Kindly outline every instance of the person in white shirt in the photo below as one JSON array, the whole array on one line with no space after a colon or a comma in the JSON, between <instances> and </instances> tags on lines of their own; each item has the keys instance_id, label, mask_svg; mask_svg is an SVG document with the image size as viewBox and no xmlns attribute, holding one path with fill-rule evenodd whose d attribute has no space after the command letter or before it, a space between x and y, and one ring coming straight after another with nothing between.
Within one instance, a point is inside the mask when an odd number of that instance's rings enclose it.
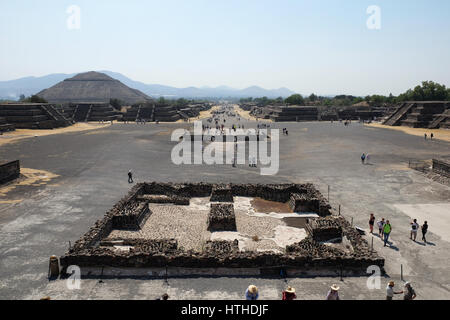
<instances>
[{"instance_id":1,"label":"person in white shirt","mask_svg":"<svg viewBox=\"0 0 450 320\"><path fill-rule=\"evenodd\" d=\"M388 284L388 286L386 288L386 300L393 300L394 294L401 294L404 292L402 291L394 291L394 285L395 285L394 281L390 281Z\"/></svg>"},{"instance_id":2,"label":"person in white shirt","mask_svg":"<svg viewBox=\"0 0 450 320\"><path fill-rule=\"evenodd\" d=\"M415 218L411 224L411 228L410 239L413 239L411 240L416 241L417 232L419 228L419 224L418 224L416 219Z\"/></svg>"}]
</instances>

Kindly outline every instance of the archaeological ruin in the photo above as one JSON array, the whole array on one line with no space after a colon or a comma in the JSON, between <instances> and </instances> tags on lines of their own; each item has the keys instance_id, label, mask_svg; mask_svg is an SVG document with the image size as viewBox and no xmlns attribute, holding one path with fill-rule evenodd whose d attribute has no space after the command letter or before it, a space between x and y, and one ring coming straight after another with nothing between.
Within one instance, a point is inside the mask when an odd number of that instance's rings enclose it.
<instances>
[{"instance_id":1,"label":"archaeological ruin","mask_svg":"<svg viewBox=\"0 0 450 320\"><path fill-rule=\"evenodd\" d=\"M15 160L17 161L5 162L0 162L0 185L11 181L20 177L20 164L19 160Z\"/></svg>"},{"instance_id":2,"label":"archaeological ruin","mask_svg":"<svg viewBox=\"0 0 450 320\"><path fill-rule=\"evenodd\" d=\"M19 129L51 129L73 125L73 122L65 117L57 106L53 104L41 103L5 103L0 105L0 126L1 126L10 130L14 128Z\"/></svg>"},{"instance_id":3,"label":"archaeological ruin","mask_svg":"<svg viewBox=\"0 0 450 320\"><path fill-rule=\"evenodd\" d=\"M386 118L383 124L393 126L406 126L416 128L427 128L431 129L444 128L450 128L450 102L446 101L408 101L400 104L395 111Z\"/></svg>"},{"instance_id":4,"label":"archaeological ruin","mask_svg":"<svg viewBox=\"0 0 450 320\"><path fill-rule=\"evenodd\" d=\"M125 276L135 275L140 270L145 270L146 275L164 276L192 275L279 275L282 271L289 276L314 275L344 276L365 274L367 267L373 265L383 268L385 262L362 237L354 227L342 217L332 214L332 209L320 192L311 184L220 184L198 183L152 183L139 183L83 236L69 248L68 252L59 259L63 274L71 264L79 266L83 272L92 276L100 275ZM278 204L279 212L264 212L254 205L257 201L259 205Z\"/></svg>"}]
</instances>

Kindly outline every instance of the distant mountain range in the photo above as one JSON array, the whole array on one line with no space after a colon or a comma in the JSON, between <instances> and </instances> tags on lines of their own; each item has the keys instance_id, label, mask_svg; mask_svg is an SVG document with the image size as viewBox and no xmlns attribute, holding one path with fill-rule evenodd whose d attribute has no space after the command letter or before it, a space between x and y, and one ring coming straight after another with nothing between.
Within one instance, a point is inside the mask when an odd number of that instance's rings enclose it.
<instances>
[{"instance_id":1,"label":"distant mountain range","mask_svg":"<svg viewBox=\"0 0 450 320\"><path fill-rule=\"evenodd\" d=\"M179 88L169 86L154 84L146 84L142 82L135 81L119 73L108 71L97 71L104 73L131 88L136 89L154 98L158 98L162 96L168 98L226 98L231 97L235 98L248 97L261 97L265 96L269 98L283 97L287 97L295 93L287 88L268 90L257 86L253 86L243 89L237 89L225 86L221 86L213 88L207 87L203 87L199 88L195 87ZM5 81L0 81L0 99L18 99L21 94L28 96L38 93L43 90L49 88L66 79L76 76L78 74L50 74L50 75L39 77L27 77L15 80Z\"/></svg>"}]
</instances>

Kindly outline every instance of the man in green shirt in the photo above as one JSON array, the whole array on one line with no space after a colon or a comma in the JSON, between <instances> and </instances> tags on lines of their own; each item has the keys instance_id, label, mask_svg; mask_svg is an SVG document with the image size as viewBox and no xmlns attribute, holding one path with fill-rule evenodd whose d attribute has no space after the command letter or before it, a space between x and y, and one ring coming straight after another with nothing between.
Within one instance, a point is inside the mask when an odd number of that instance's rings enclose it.
<instances>
[{"instance_id":1,"label":"man in green shirt","mask_svg":"<svg viewBox=\"0 0 450 320\"><path fill-rule=\"evenodd\" d=\"M384 245L385 247L388 241L389 237L389 236L392 230L392 228L390 224L389 220L387 220L383 227L384 241Z\"/></svg>"}]
</instances>

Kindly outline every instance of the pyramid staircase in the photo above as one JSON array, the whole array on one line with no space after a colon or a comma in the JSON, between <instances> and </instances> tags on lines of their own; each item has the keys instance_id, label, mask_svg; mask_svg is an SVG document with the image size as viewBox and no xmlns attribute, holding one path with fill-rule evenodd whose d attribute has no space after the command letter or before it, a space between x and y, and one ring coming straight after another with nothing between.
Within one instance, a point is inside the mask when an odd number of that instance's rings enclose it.
<instances>
[{"instance_id":1,"label":"pyramid staircase","mask_svg":"<svg viewBox=\"0 0 450 320\"><path fill-rule=\"evenodd\" d=\"M73 124L59 112L58 113L56 106L50 104L34 103L7 103L5 104L0 104L0 117L4 118L4 124L11 124L17 129L50 129L67 126Z\"/></svg>"},{"instance_id":2,"label":"pyramid staircase","mask_svg":"<svg viewBox=\"0 0 450 320\"><path fill-rule=\"evenodd\" d=\"M436 117L434 121L427 127L430 129L436 129L440 127L445 128L450 128L450 109L446 109L443 113Z\"/></svg>"},{"instance_id":3,"label":"pyramid staircase","mask_svg":"<svg viewBox=\"0 0 450 320\"><path fill-rule=\"evenodd\" d=\"M0 133L11 131L15 130L15 128L13 124L11 124L7 123L5 118L1 117L0 118Z\"/></svg>"},{"instance_id":4,"label":"pyramid staircase","mask_svg":"<svg viewBox=\"0 0 450 320\"><path fill-rule=\"evenodd\" d=\"M414 103L407 102L409 103L402 103L396 111L387 119L383 122L384 125L395 126L396 126L400 125L402 120L406 118L408 112L414 107Z\"/></svg>"}]
</instances>

